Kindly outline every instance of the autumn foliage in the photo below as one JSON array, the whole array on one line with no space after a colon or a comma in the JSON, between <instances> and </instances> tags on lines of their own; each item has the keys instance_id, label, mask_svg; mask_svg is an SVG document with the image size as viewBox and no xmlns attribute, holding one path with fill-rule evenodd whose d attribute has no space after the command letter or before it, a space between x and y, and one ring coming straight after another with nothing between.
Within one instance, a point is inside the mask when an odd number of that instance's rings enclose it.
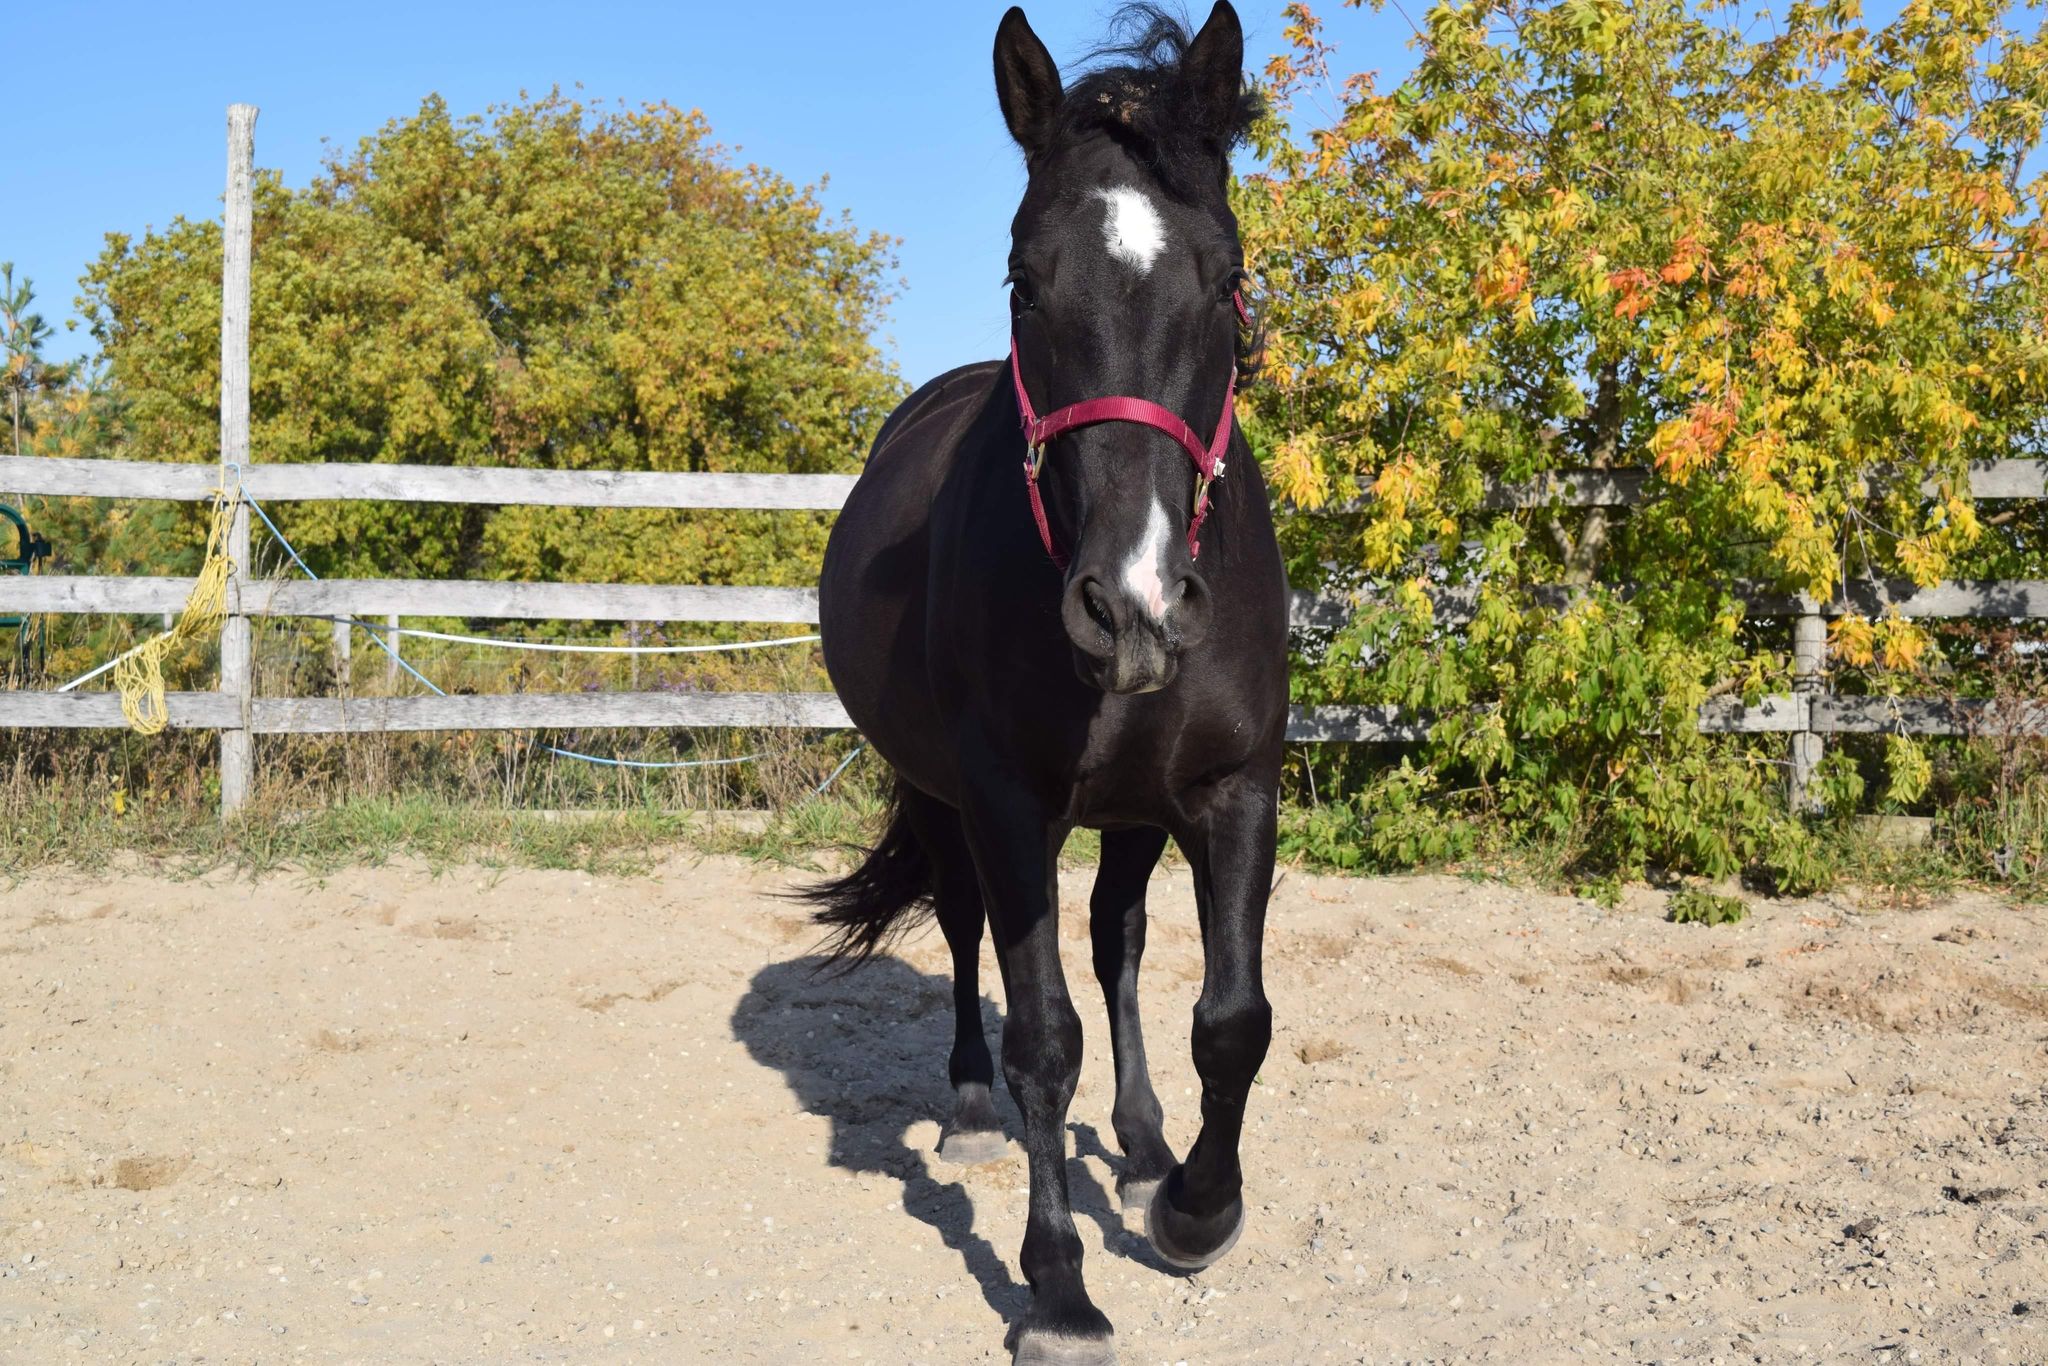
<instances>
[{"instance_id":1,"label":"autumn foliage","mask_svg":"<svg viewBox=\"0 0 2048 1366\"><path fill-rule=\"evenodd\" d=\"M1465 0L1418 12L1415 72L1391 88L1343 66L1308 5L1290 4L1253 170L1233 190L1267 345L1262 379L1241 410L1272 486L1293 583L1357 597L1351 624L1307 639L1293 676L1297 702L1375 703L1433 724L1421 745L1297 748L1289 848L1329 862L1407 864L1468 856L1507 839L1592 875L1753 872L1792 887L1825 877L1821 831L1786 810L1783 736L1703 737L1701 702L1788 690L1788 622L1754 610L1762 594L1834 597L1855 582L2048 577L2048 503L1976 504L1970 462L2041 454L2048 407L2048 224L2042 216L2048 37L1993 0L1914 1L1886 23L1866 23L1851 0L1774 11L1680 0ZM725 155L700 116L665 107L597 110L551 95L459 120L435 99L335 157L308 188L257 185L253 362L255 458L662 470L852 470L902 388L872 341L887 301L890 244L825 215L814 194ZM773 584L810 582L828 519L804 514L304 505L284 509L288 531L322 574ZM181 219L139 238L113 236L82 287L105 367L61 395L36 449L209 462L216 452L219 224ZM1872 808L1990 811L1980 864L2048 881L2048 772L1891 736L1832 745L1819 794L1837 818ZM2041 681L2016 635L1846 614L1830 624L1830 686L1838 692L2011 694ZM192 510L40 507L69 563L105 572L190 572ZM1647 496L1628 508L1489 501L1489 491L1586 470L1636 472Z\"/></svg>"},{"instance_id":2,"label":"autumn foliage","mask_svg":"<svg viewBox=\"0 0 2048 1366\"><path fill-rule=\"evenodd\" d=\"M331 158L324 174L297 191L262 173L256 188L252 358L252 452L261 461L341 461L615 470L850 471L903 388L871 339L887 301L892 243L829 217L814 195L757 166L734 165L699 114L669 107L591 108L553 94L459 119L437 98ZM829 523L821 515L355 504L284 509L289 533L321 573L633 582L807 583ZM220 224L181 219L137 239L114 234L83 282L82 311L101 346L132 452L155 460L217 459Z\"/></svg>"},{"instance_id":3,"label":"autumn foliage","mask_svg":"<svg viewBox=\"0 0 2048 1366\"><path fill-rule=\"evenodd\" d=\"M1297 676L1300 699L1388 702L1441 717L1433 740L1391 777L1331 754L1316 760L1322 786L1358 794L1360 819L1398 845L1413 821L1444 824L1454 853L1462 817L1489 811L1558 838L1583 862L1632 872L1652 863L1719 874L1760 863L1800 881L1803 839L1773 799L1783 742L1701 738L1691 718L1707 694L1783 690L1786 630L1745 610L1745 588L1833 595L1849 580L2038 576L2048 555L2039 508L2017 508L1993 522L1969 497L1968 462L2038 453L2048 399L2048 245L2038 161L2048 89L2048 41L1996 2L1911 3L1890 24L1865 24L1854 3L1796 4L1780 14L1666 0L1467 0L1422 15L1415 73L1390 91L1365 74L1343 77L1311 9L1289 6L1288 49L1266 71L1277 114L1263 132L1264 171L1243 178L1238 199L1269 326L1268 376L1254 424L1283 507L1296 580L1379 589L1355 626L1311 650ZM1938 666L1967 691L1970 659L1911 622L1849 618L1831 636L1841 690L1915 691ZM1631 509L1482 509L1485 486L1585 468L1650 470L1647 503ZM1910 741L1877 758L1872 791L1897 804L1920 798L1927 764ZM1430 604L1461 584L1478 602L1469 625L1437 622ZM1840 752L1828 775L1841 807L1866 777ZM1394 784L1457 794L1403 817ZM1542 584L1575 589L1544 609L1526 590Z\"/></svg>"}]
</instances>

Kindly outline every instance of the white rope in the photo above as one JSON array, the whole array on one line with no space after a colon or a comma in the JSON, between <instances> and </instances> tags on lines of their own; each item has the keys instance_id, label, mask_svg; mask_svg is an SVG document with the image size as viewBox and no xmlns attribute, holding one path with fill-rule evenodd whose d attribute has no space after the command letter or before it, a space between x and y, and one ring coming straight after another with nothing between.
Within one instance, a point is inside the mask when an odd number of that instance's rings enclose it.
<instances>
[{"instance_id":1,"label":"white rope","mask_svg":"<svg viewBox=\"0 0 2048 1366\"><path fill-rule=\"evenodd\" d=\"M56 691L60 693L68 692L116 667L119 663L140 651L147 642L132 647L88 672L59 687Z\"/></svg>"},{"instance_id":2,"label":"white rope","mask_svg":"<svg viewBox=\"0 0 2048 1366\"><path fill-rule=\"evenodd\" d=\"M816 634L739 642L664 646L635 646L591 645L468 636L413 628L394 627L351 618L333 618L338 621L345 621L366 631L480 646L548 652L625 655L658 655L726 652L816 642L822 638Z\"/></svg>"}]
</instances>

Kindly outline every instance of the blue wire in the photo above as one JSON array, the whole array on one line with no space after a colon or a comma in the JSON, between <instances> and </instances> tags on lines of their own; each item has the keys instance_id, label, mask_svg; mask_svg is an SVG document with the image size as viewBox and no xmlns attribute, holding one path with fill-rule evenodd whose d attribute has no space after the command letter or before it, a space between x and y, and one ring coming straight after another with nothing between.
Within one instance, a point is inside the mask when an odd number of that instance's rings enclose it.
<instances>
[{"instance_id":1,"label":"blue wire","mask_svg":"<svg viewBox=\"0 0 2048 1366\"><path fill-rule=\"evenodd\" d=\"M311 579L318 581L319 577L302 558L261 506L255 499L244 492L241 497L264 523L274 537L285 550L295 564Z\"/></svg>"},{"instance_id":2,"label":"blue wire","mask_svg":"<svg viewBox=\"0 0 2048 1366\"><path fill-rule=\"evenodd\" d=\"M610 766L640 769L661 769L727 766L751 762L763 756L757 753L722 759L691 761L639 761L593 756L546 745L539 747L557 756Z\"/></svg>"},{"instance_id":3,"label":"blue wire","mask_svg":"<svg viewBox=\"0 0 2048 1366\"><path fill-rule=\"evenodd\" d=\"M360 627L370 634L373 641L389 655L391 659L436 695L446 697L447 693L435 684L411 664L377 632L379 628L346 616L335 618L349 625ZM319 581L319 577L302 558L257 501L245 493L240 496L255 512L297 566L312 580Z\"/></svg>"},{"instance_id":4,"label":"blue wire","mask_svg":"<svg viewBox=\"0 0 2048 1366\"><path fill-rule=\"evenodd\" d=\"M864 741L847 755L814 791L813 796L822 795L852 763L866 747L866 742Z\"/></svg>"}]
</instances>

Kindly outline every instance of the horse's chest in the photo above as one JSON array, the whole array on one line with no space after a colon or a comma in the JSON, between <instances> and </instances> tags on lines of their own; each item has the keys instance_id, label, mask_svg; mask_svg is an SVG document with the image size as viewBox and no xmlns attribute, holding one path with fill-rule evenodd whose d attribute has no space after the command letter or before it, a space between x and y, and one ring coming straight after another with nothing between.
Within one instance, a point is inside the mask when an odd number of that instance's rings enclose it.
<instances>
[{"instance_id":1,"label":"horse's chest","mask_svg":"<svg viewBox=\"0 0 2048 1366\"><path fill-rule=\"evenodd\" d=\"M1213 723L1169 725L1128 717L1097 717L1071 769L1071 784L1066 805L1068 818L1081 823L1164 822L1181 809L1186 787L1219 760L1231 767L1240 745L1233 745L1227 724L1220 735Z\"/></svg>"}]
</instances>

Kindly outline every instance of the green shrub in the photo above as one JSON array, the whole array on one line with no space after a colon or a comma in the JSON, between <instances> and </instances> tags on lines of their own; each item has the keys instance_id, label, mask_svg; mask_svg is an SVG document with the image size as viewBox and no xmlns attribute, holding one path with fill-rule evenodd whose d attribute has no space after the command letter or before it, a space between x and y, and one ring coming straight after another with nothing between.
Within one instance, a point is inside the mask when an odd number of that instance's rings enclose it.
<instances>
[{"instance_id":1,"label":"green shrub","mask_svg":"<svg viewBox=\"0 0 2048 1366\"><path fill-rule=\"evenodd\" d=\"M1689 888L1679 892L1672 897L1667 910L1667 919L1673 923L1712 926L1737 923L1746 919L1749 913L1747 905L1739 899L1711 893L1699 888Z\"/></svg>"}]
</instances>

